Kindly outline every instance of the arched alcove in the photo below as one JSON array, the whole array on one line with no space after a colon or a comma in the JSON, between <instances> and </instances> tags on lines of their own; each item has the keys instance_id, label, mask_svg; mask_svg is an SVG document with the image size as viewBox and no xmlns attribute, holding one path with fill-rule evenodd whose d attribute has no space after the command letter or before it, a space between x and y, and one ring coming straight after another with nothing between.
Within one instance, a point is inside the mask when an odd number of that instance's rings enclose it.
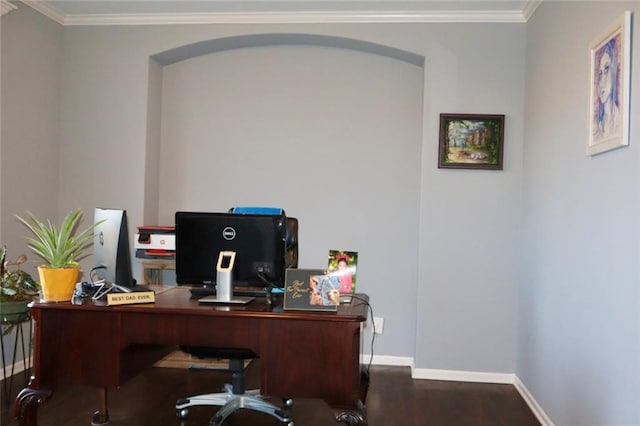
<instances>
[{"instance_id":1,"label":"arched alcove","mask_svg":"<svg viewBox=\"0 0 640 426\"><path fill-rule=\"evenodd\" d=\"M147 168L156 170L154 177L149 174L146 189L157 188L155 199L145 205L160 215L147 223L171 223L176 210L223 211L235 205L263 205L281 207L300 220L300 267L325 267L329 249L360 251L359 280L363 283L394 283L388 302L399 304L416 293L416 258L405 253L417 253L422 141L424 82L424 57L406 51L361 40L304 34L262 34L207 40L153 55L151 63L150 96L155 101L149 115L155 127L146 149L155 151ZM403 313L409 318L415 317L413 305ZM145 190L145 198L155 191Z\"/></svg>"},{"instance_id":2,"label":"arched alcove","mask_svg":"<svg viewBox=\"0 0 640 426\"><path fill-rule=\"evenodd\" d=\"M396 63L416 68L420 76L414 92L422 96L423 92L424 56L390 46L363 40L336 36L301 33L264 33L233 36L205 40L169 49L151 56L150 67L148 136L147 147L147 177L145 187L145 221L152 223L164 220L156 216L158 211L162 212L159 182L161 178L159 148L163 137L160 130L163 122L162 114L166 107L162 108L158 105L167 94L163 92L166 70L184 63L215 55L224 55L234 51L284 48L321 49L335 49L351 55L373 56L388 63ZM415 114L416 123L421 126L421 115ZM416 112L422 110L420 105ZM169 167L165 164L163 170Z\"/></svg>"},{"instance_id":3,"label":"arched alcove","mask_svg":"<svg viewBox=\"0 0 640 426\"><path fill-rule=\"evenodd\" d=\"M226 37L201 41L167 50L154 55L150 57L159 64L163 66L169 65L199 56L228 50L245 48L283 45L296 46L320 46L346 49L374 54L420 66L424 66L424 56L400 49L376 43L350 38L325 35L298 33L264 33Z\"/></svg>"}]
</instances>

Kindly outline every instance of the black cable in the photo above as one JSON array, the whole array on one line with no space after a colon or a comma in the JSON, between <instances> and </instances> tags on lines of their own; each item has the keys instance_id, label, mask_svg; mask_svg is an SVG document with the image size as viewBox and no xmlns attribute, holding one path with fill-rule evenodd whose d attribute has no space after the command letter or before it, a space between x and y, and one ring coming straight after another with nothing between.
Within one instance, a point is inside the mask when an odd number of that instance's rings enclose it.
<instances>
[{"instance_id":1,"label":"black cable","mask_svg":"<svg viewBox=\"0 0 640 426\"><path fill-rule=\"evenodd\" d=\"M267 298L267 302L268 304L272 304L273 300L272 301L273 295L273 289L280 288L274 284L267 279L263 274L262 272L258 271L256 271L256 275L268 286L265 289Z\"/></svg>"},{"instance_id":2,"label":"black cable","mask_svg":"<svg viewBox=\"0 0 640 426\"><path fill-rule=\"evenodd\" d=\"M89 273L89 278L93 286L94 285L96 280L95 280L93 275L96 270L101 269L106 269L106 266L104 265L100 265L92 268Z\"/></svg>"},{"instance_id":3,"label":"black cable","mask_svg":"<svg viewBox=\"0 0 640 426\"><path fill-rule=\"evenodd\" d=\"M374 315L372 306L367 299L354 294L350 296L366 304L369 309L372 327L371 348L371 352L369 361L366 368L367 375L369 375L373 359L374 349L374 345L376 333Z\"/></svg>"},{"instance_id":4,"label":"black cable","mask_svg":"<svg viewBox=\"0 0 640 426\"><path fill-rule=\"evenodd\" d=\"M266 283L269 288L273 287L277 287L267 279L262 272L258 271L256 271L256 275L265 283Z\"/></svg>"}]
</instances>

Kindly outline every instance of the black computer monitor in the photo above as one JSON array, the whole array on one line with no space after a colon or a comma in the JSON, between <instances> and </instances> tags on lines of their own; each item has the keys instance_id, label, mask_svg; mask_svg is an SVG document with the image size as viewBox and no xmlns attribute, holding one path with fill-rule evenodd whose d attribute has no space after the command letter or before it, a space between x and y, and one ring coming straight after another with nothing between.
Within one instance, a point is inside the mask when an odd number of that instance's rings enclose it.
<instances>
[{"instance_id":1,"label":"black computer monitor","mask_svg":"<svg viewBox=\"0 0 640 426\"><path fill-rule=\"evenodd\" d=\"M234 286L263 286L271 284L277 287L284 287L285 261L286 256L285 243L287 218L283 215L262 215L204 212L175 212L176 278L178 285L204 286L215 285L217 276L216 268L219 253L223 251L232 251L236 253L233 280Z\"/></svg>"},{"instance_id":2,"label":"black computer monitor","mask_svg":"<svg viewBox=\"0 0 640 426\"><path fill-rule=\"evenodd\" d=\"M94 221L96 225L94 229L94 256L95 262L94 273L98 279L104 279L106 283L130 289L137 283L133 277L128 232L127 215L125 210L102 208L94 208Z\"/></svg>"}]
</instances>

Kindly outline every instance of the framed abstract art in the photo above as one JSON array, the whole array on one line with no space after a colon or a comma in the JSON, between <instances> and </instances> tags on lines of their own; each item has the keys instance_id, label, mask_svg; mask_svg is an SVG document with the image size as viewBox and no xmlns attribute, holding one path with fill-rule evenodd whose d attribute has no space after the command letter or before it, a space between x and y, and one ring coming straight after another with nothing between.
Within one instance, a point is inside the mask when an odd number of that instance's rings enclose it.
<instances>
[{"instance_id":1,"label":"framed abstract art","mask_svg":"<svg viewBox=\"0 0 640 426\"><path fill-rule=\"evenodd\" d=\"M627 11L612 23L593 40L590 45L590 87L589 110L589 130L586 151L587 155L594 155L630 144L629 143L630 68L631 56L631 12Z\"/></svg>"}]
</instances>

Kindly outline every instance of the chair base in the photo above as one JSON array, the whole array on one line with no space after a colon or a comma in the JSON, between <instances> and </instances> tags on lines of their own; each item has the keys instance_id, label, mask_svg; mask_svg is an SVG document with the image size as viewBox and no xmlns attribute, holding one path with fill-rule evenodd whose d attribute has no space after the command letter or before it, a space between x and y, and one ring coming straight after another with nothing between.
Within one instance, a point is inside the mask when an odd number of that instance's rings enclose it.
<instances>
[{"instance_id":1,"label":"chair base","mask_svg":"<svg viewBox=\"0 0 640 426\"><path fill-rule=\"evenodd\" d=\"M183 419L187 417L189 407L206 405L215 406L220 406L220 409L212 419L210 426L216 426L221 425L224 420L239 409L249 409L265 413L274 417L287 426L294 426L286 410L280 408L264 400L260 394L260 390L253 390L247 391L241 394L234 394L231 385L227 384L224 387L224 392L193 396L185 399L181 399L176 402L176 413L177 417ZM291 405L287 404L287 408Z\"/></svg>"}]
</instances>

